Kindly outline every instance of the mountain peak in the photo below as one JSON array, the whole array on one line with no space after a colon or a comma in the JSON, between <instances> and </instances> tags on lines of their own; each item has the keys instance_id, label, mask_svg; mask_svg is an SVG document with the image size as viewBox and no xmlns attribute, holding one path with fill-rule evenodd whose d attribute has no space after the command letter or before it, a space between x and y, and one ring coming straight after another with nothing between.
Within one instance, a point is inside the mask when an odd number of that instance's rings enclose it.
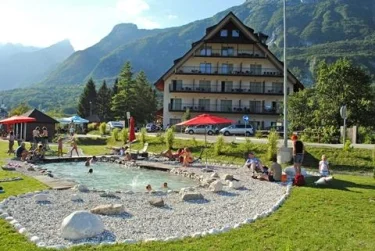
<instances>
[{"instance_id":1,"label":"mountain peak","mask_svg":"<svg viewBox=\"0 0 375 251\"><path fill-rule=\"evenodd\" d=\"M122 32L120 33L127 32L133 32L137 30L138 30L138 28L136 24L130 23L123 23L115 25L113 29L112 28L112 32Z\"/></svg>"}]
</instances>

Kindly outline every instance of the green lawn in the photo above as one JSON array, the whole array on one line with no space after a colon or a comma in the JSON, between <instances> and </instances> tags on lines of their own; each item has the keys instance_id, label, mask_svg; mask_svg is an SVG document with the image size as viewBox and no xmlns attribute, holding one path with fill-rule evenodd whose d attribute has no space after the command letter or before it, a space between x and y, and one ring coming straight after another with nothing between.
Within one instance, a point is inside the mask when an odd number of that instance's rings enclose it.
<instances>
[{"instance_id":1,"label":"green lawn","mask_svg":"<svg viewBox=\"0 0 375 251\"><path fill-rule=\"evenodd\" d=\"M375 250L375 183L373 178L368 176L335 175L335 179L328 187L316 187L313 183L314 179L307 179L307 186L294 188L290 197L278 211L269 217L224 234L194 239L190 238L180 241L166 243L162 242L127 245L75 247L71 250L178 250ZM0 220L0 250L41 250L27 242L23 236L15 232L12 227L3 220ZM3 197L28 191L38 190L44 188L41 184L31 179L2 184L6 191ZM3 161L7 156L3 154L6 150L6 145L0 142L0 157ZM87 146L87 150L97 151L105 147L104 146ZM156 144L150 144L150 150L159 150ZM8 173L0 171L0 177L5 177ZM350 153L354 156L362 156L357 153ZM133 148L141 148L140 143ZM313 154L321 154L317 149ZM241 160L240 156L236 156L235 160ZM21 176L17 174L13 176Z\"/></svg>"}]
</instances>

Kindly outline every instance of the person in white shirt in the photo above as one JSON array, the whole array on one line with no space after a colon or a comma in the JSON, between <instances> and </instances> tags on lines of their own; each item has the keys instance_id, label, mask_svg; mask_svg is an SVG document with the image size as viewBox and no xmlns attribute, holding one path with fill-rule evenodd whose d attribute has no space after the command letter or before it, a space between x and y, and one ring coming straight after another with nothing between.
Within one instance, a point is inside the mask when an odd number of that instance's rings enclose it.
<instances>
[{"instance_id":1,"label":"person in white shirt","mask_svg":"<svg viewBox=\"0 0 375 251\"><path fill-rule=\"evenodd\" d=\"M252 174L252 178L257 178L257 173L260 172L262 173L263 171L263 166L261 162L258 158L256 158L253 152L249 152L248 157L248 158L246 161L244 166L250 169L250 170Z\"/></svg>"},{"instance_id":2,"label":"person in white shirt","mask_svg":"<svg viewBox=\"0 0 375 251\"><path fill-rule=\"evenodd\" d=\"M325 155L322 155L321 161L319 163L319 172L322 177L326 177L328 176L330 172L329 171L329 161L328 163L327 159Z\"/></svg>"}]
</instances>

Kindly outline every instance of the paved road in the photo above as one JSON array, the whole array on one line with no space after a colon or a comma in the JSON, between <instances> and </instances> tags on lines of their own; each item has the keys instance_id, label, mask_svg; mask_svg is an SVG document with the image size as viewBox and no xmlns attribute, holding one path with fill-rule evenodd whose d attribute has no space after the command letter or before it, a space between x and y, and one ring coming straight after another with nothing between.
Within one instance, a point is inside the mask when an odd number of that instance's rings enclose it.
<instances>
[{"instance_id":1,"label":"paved road","mask_svg":"<svg viewBox=\"0 0 375 251\"><path fill-rule=\"evenodd\" d=\"M176 133L175 137L179 139L190 139L194 137L195 137L196 140L204 141L204 135L196 134L193 135L181 133ZM241 143L245 142L246 138L242 136L224 136L225 143L226 142L232 142ZM305 145L309 146L324 147L341 148L344 146L341 144L335 144L313 143L307 143L306 141ZM375 149L375 145L373 144L353 144L354 148L367 149ZM265 138L260 138L260 139L253 137L247 137L254 143L259 143L263 144L267 143L267 139ZM213 143L217 141L216 140L217 136L213 136L207 135L207 142ZM292 148L292 141L288 139L288 146ZM283 142L283 140L279 140L279 146L282 146ZM155 136L157 135L153 133L149 133L150 136Z\"/></svg>"}]
</instances>

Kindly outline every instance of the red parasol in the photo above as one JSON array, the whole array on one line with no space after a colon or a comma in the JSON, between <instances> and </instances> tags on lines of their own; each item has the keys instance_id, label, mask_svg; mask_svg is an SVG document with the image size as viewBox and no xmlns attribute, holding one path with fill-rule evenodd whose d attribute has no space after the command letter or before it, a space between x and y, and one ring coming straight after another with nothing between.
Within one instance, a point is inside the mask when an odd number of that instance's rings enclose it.
<instances>
[{"instance_id":1,"label":"red parasol","mask_svg":"<svg viewBox=\"0 0 375 251\"><path fill-rule=\"evenodd\" d=\"M9 124L26 123L36 121L36 119L31 117L21 116L14 116L7 118L0 121L0 124Z\"/></svg>"},{"instance_id":2,"label":"red parasol","mask_svg":"<svg viewBox=\"0 0 375 251\"><path fill-rule=\"evenodd\" d=\"M205 125L224 124L230 124L234 122L232 120L208 114L200 114L202 115L198 115L198 116L186 121L184 121L176 125Z\"/></svg>"},{"instance_id":3,"label":"red parasol","mask_svg":"<svg viewBox=\"0 0 375 251\"><path fill-rule=\"evenodd\" d=\"M131 142L135 140L135 121L133 117L130 117L129 135L129 142Z\"/></svg>"}]
</instances>

